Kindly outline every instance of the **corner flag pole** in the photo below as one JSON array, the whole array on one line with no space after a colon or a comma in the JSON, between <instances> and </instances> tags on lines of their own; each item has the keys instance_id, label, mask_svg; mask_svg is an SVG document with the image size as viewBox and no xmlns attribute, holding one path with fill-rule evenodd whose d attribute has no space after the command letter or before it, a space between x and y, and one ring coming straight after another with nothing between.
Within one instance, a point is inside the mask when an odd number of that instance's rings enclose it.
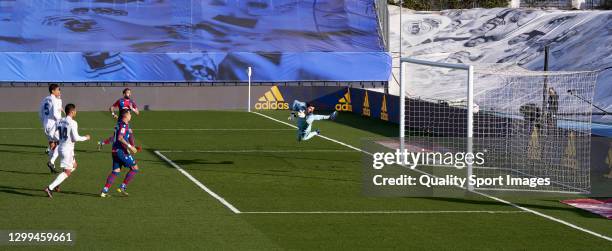
<instances>
[{"instance_id":1,"label":"corner flag pole","mask_svg":"<svg viewBox=\"0 0 612 251\"><path fill-rule=\"evenodd\" d=\"M251 84L252 68L249 66L247 70L248 80L248 112L251 112Z\"/></svg>"}]
</instances>

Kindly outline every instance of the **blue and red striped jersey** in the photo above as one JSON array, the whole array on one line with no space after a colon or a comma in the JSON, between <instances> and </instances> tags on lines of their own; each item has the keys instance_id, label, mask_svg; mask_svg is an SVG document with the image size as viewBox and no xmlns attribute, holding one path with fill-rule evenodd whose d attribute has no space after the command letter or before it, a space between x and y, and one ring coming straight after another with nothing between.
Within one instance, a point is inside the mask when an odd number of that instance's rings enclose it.
<instances>
[{"instance_id":1,"label":"blue and red striped jersey","mask_svg":"<svg viewBox=\"0 0 612 251\"><path fill-rule=\"evenodd\" d=\"M119 141L119 138L123 138L126 142L128 142L133 145L133 135L132 131L129 126L129 124L122 122L124 121L119 121L115 129L112 151L115 152L118 150L122 150L127 153L128 153L128 149Z\"/></svg>"},{"instance_id":2,"label":"blue and red striped jersey","mask_svg":"<svg viewBox=\"0 0 612 251\"><path fill-rule=\"evenodd\" d=\"M132 100L124 97L119 99L113 104L113 107L120 108L118 109L122 110L126 109L131 110L138 107L137 106L136 103Z\"/></svg>"}]
</instances>

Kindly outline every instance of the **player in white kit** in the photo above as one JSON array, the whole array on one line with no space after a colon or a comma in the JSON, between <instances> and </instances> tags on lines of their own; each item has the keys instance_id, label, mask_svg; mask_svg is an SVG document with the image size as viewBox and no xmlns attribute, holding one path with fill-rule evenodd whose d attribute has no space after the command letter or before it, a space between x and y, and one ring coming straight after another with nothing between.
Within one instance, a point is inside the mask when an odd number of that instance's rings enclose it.
<instances>
[{"instance_id":1,"label":"player in white kit","mask_svg":"<svg viewBox=\"0 0 612 251\"><path fill-rule=\"evenodd\" d=\"M58 138L57 124L61 118L62 104L60 87L56 84L52 84L48 86L50 95L44 98L41 102L39 112L39 117L43 125L44 132L48 139L48 160L47 165L52 173L57 173L54 163L58 156L57 146Z\"/></svg>"},{"instance_id":2,"label":"player in white kit","mask_svg":"<svg viewBox=\"0 0 612 251\"><path fill-rule=\"evenodd\" d=\"M77 113L76 108L74 104L68 104L65 108L65 112L67 116L59 121L57 128L59 139L59 154L61 158L61 163L60 165L63 170L51 184L43 190L51 199L53 191L57 191L60 189L57 189L62 182L71 175L72 172L76 169L77 165L74 152L75 142L90 140L90 135L80 136L78 132L78 125L74 118Z\"/></svg>"}]
</instances>

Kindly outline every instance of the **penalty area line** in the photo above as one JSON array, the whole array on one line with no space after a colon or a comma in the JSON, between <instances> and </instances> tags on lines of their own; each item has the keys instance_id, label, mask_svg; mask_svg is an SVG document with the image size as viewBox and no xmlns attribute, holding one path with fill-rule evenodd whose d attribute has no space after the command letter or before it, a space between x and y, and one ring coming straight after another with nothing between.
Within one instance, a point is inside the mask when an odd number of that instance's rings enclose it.
<instances>
[{"instance_id":1,"label":"penalty area line","mask_svg":"<svg viewBox=\"0 0 612 251\"><path fill-rule=\"evenodd\" d=\"M226 207L236 214L240 214L242 212L239 210L222 197L217 194L203 184L198 180L196 179L186 171L158 151L154 151L155 154L163 160L175 168L181 173L194 183L203 190L223 204Z\"/></svg>"},{"instance_id":2,"label":"penalty area line","mask_svg":"<svg viewBox=\"0 0 612 251\"><path fill-rule=\"evenodd\" d=\"M612 242L612 237L607 236L593 231L576 225L572 223L563 220L540 212L535 210L524 207L488 194L482 192L476 191L472 191L468 190L468 191L482 196L498 202L502 203L547 219L564 225L579 231L601 238ZM373 155L373 154L364 150L342 142L320 135L316 135L322 138L342 145L347 147L364 153L369 155ZM263 114L256 112L251 112L256 114L269 119L289 126L293 128L297 128L296 126ZM429 176L436 177L436 176L418 169L412 169L415 171ZM463 187L459 188L467 189Z\"/></svg>"}]
</instances>

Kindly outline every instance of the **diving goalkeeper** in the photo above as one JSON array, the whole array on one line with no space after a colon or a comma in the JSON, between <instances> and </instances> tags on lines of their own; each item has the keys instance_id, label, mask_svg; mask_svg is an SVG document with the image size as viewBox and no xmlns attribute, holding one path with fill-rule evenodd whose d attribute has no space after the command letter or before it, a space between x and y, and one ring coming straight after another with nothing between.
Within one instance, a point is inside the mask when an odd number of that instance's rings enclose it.
<instances>
[{"instance_id":1,"label":"diving goalkeeper","mask_svg":"<svg viewBox=\"0 0 612 251\"><path fill-rule=\"evenodd\" d=\"M315 107L311 104L295 100L292 105L292 109L291 116L288 118L291 120L297 116L297 135L298 141L305 141L310 139L315 136L320 134L320 130L316 129L312 132L312 125L314 121L319 120L324 120L328 119L333 120L338 116L336 111L329 115L318 115L314 114Z\"/></svg>"}]
</instances>

